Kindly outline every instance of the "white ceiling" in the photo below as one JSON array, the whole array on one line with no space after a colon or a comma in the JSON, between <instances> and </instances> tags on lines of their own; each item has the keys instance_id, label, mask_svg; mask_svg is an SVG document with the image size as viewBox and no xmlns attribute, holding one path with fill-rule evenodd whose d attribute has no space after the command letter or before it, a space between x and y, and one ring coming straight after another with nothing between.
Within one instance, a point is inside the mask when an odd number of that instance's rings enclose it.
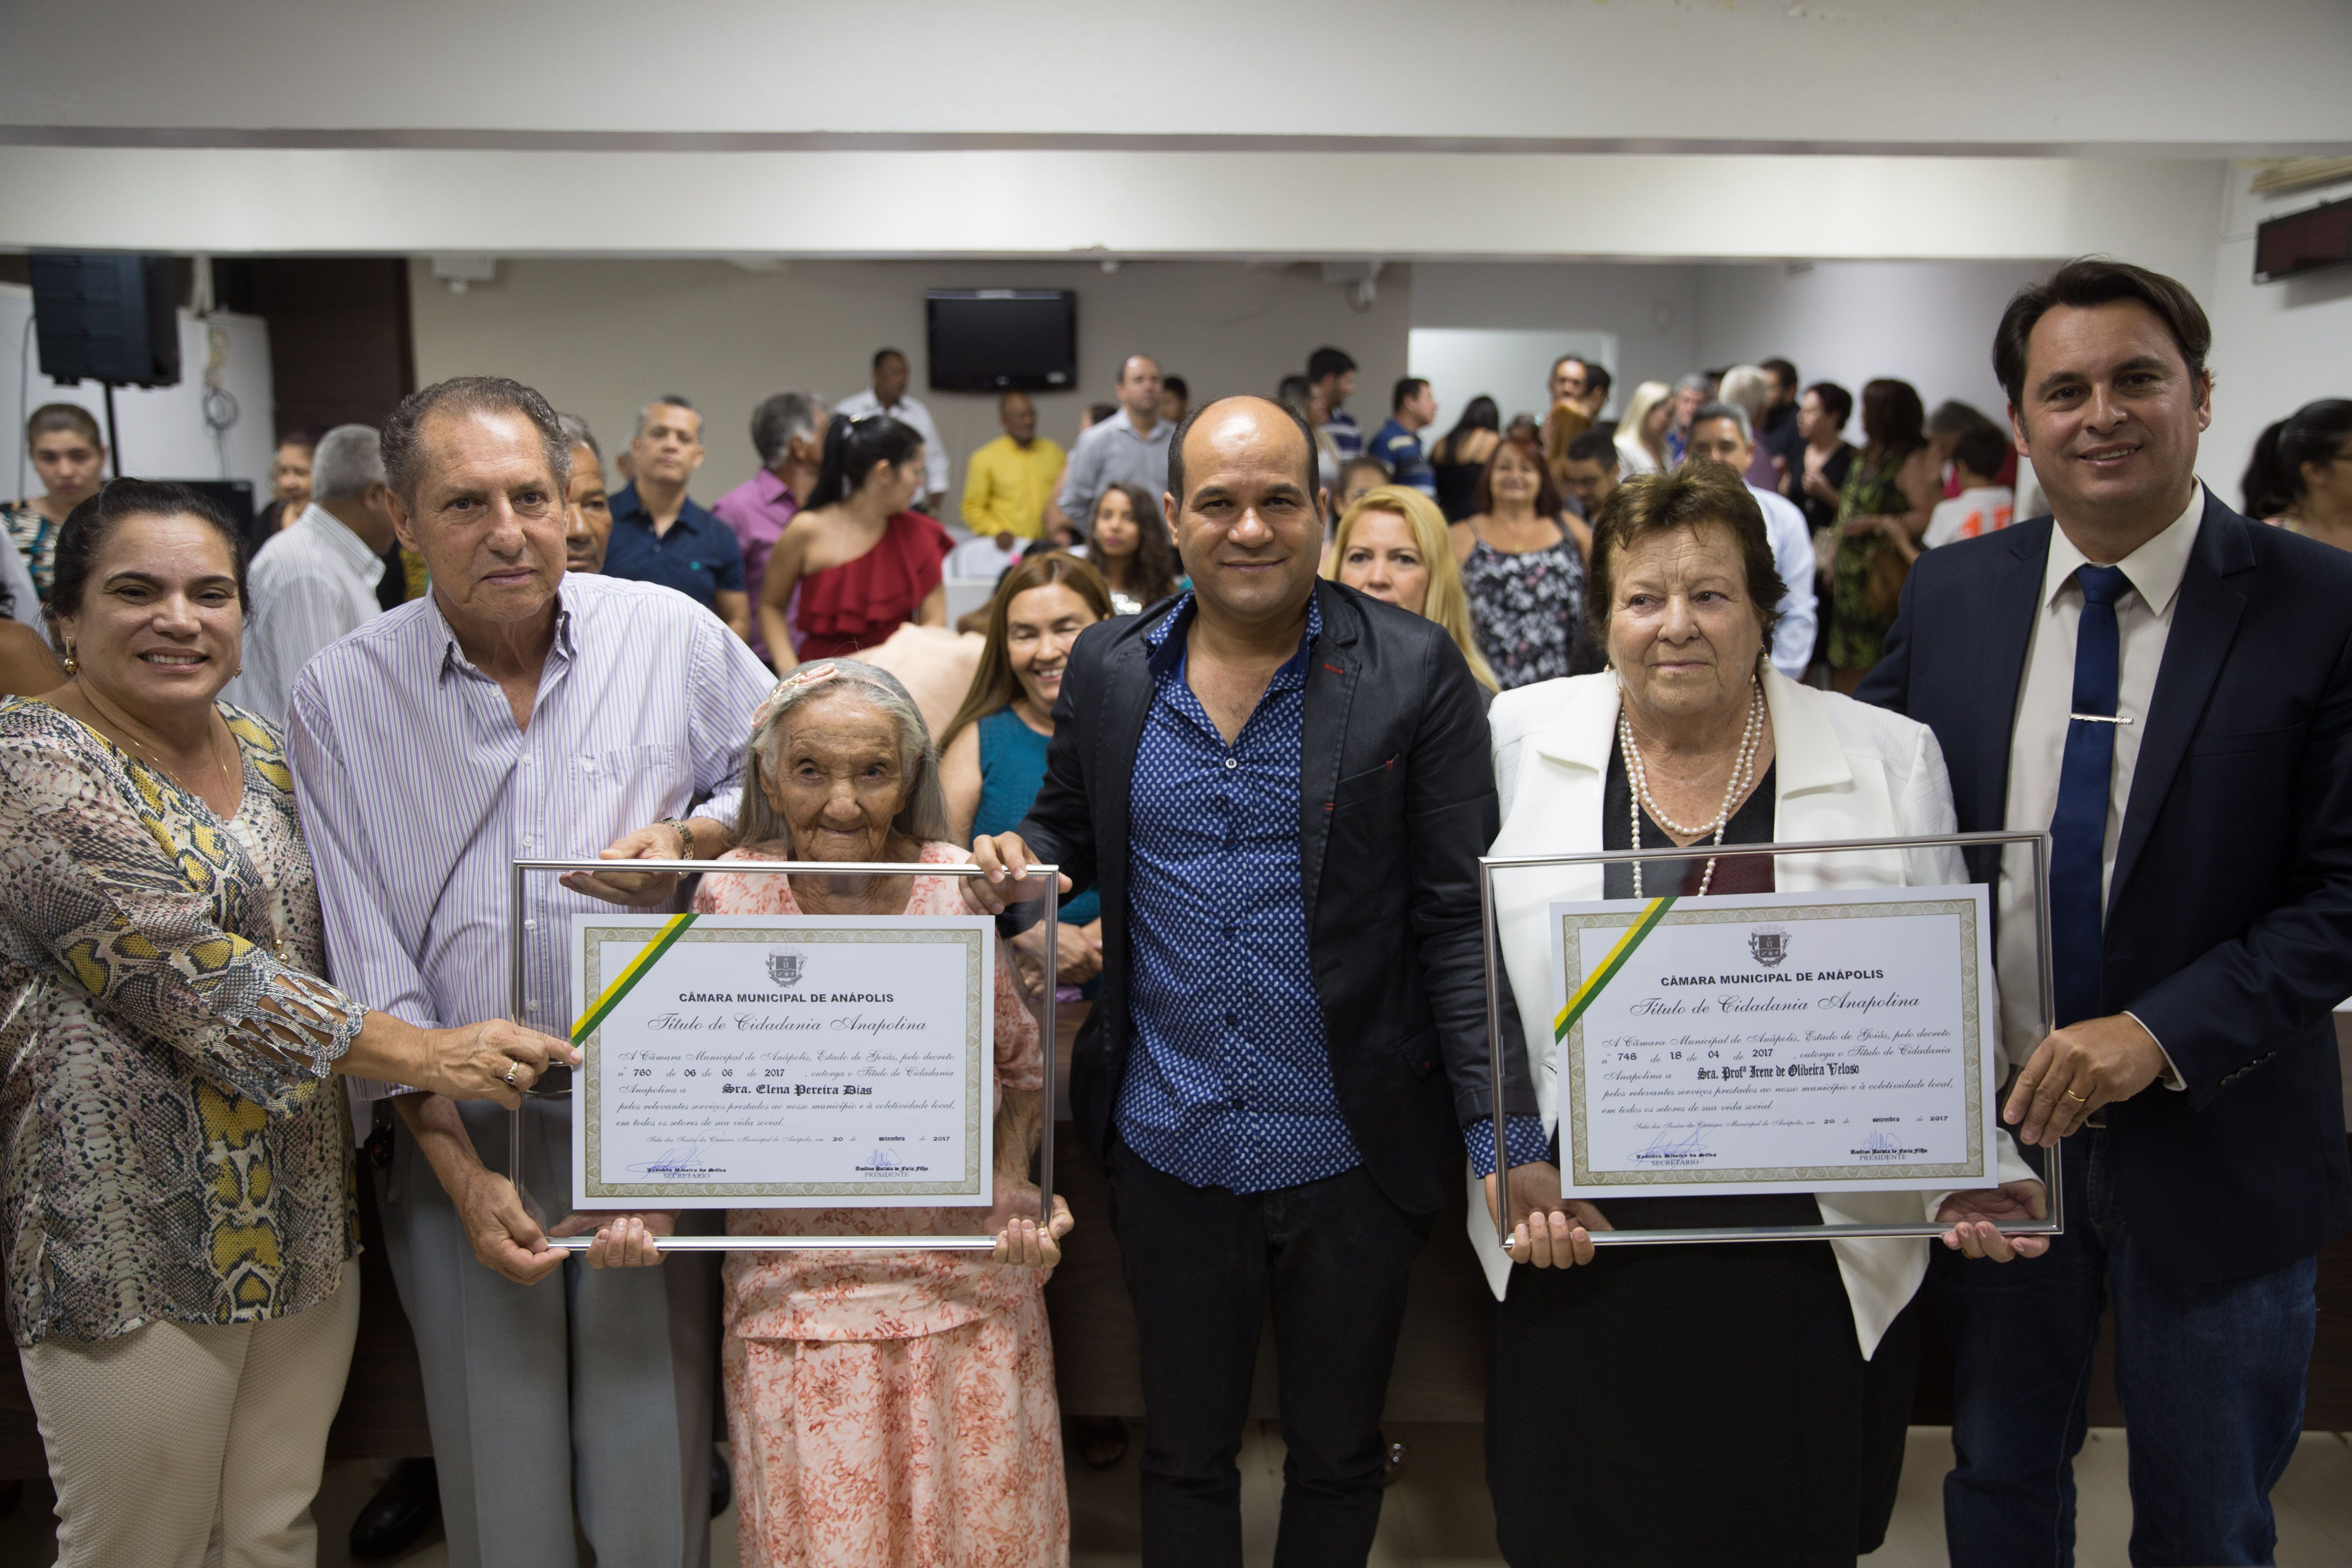
<instances>
[{"instance_id":1,"label":"white ceiling","mask_svg":"<svg viewBox=\"0 0 2352 1568\"><path fill-rule=\"evenodd\" d=\"M1559 150L2123 151L2212 158L2352 145L2352 6L2340 0L1248 0L1129 5L1082 0L711 0L668 7L620 0L91 0L44 5L7 5L0 31L0 139L374 145L828 148L865 144L1150 146L1152 138L1239 138L1241 146L1340 138L1439 149L1499 140Z\"/></svg>"}]
</instances>

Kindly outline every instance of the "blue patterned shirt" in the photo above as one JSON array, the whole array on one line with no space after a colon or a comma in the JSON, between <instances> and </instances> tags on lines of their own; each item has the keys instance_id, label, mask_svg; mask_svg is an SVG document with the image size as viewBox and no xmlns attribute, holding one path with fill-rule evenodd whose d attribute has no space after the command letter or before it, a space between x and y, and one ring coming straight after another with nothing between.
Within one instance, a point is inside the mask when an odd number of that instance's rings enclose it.
<instances>
[{"instance_id":1,"label":"blue patterned shirt","mask_svg":"<svg viewBox=\"0 0 2352 1568\"><path fill-rule=\"evenodd\" d=\"M1276 673L1234 742L1229 746L1185 681L1186 634L1195 608L1189 594L1147 637L1154 688L1131 782L1129 927L1133 1052L1118 1098L1116 1123L1122 1141L1150 1165L1190 1184L1252 1194L1322 1179L1357 1167L1361 1159L1340 1114L1310 962L1299 857L1301 738L1308 657L1323 628L1313 600L1298 653Z\"/></svg>"}]
</instances>

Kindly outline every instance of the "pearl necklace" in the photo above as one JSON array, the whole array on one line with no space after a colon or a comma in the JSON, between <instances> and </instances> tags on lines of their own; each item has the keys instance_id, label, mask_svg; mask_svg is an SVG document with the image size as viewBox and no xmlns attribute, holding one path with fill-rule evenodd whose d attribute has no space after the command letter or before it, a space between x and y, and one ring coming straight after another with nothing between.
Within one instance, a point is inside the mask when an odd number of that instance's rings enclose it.
<instances>
[{"instance_id":1,"label":"pearl necklace","mask_svg":"<svg viewBox=\"0 0 2352 1568\"><path fill-rule=\"evenodd\" d=\"M1622 697L1618 737L1632 786L1629 798L1630 847L1638 850L1642 846L1642 816L1645 806L1653 819L1674 835L1699 837L1712 834L1716 847L1720 847L1737 805L1747 795L1752 783L1754 761L1760 745L1766 706L1759 681L1754 685L1748 716L1721 807L1712 822L1696 826L1684 826L1660 809L1648 786L1646 769ZM1718 860L1712 855L1706 859L1697 897L1706 896ZM1633 861L1633 897L1643 898L1642 862Z\"/></svg>"}]
</instances>

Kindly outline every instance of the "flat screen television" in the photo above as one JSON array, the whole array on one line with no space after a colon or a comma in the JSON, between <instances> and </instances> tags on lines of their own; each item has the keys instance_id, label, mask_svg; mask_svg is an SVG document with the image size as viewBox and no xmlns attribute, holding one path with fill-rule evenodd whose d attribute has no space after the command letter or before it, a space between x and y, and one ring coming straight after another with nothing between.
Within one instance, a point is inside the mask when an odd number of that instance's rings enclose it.
<instances>
[{"instance_id":1,"label":"flat screen television","mask_svg":"<svg viewBox=\"0 0 2352 1568\"><path fill-rule=\"evenodd\" d=\"M1076 387L1076 294L1068 290L993 289L967 290L935 290L927 292L929 384L932 390L950 392L1066 391Z\"/></svg>"}]
</instances>

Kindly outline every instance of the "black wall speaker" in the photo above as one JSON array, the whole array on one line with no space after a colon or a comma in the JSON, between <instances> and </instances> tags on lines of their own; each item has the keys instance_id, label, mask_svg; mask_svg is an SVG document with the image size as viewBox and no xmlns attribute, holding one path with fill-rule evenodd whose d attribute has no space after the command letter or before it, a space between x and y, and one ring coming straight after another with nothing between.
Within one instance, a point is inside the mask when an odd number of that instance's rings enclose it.
<instances>
[{"instance_id":1,"label":"black wall speaker","mask_svg":"<svg viewBox=\"0 0 2352 1568\"><path fill-rule=\"evenodd\" d=\"M171 257L122 253L36 253L29 258L40 366L43 374L66 385L86 379L113 384L150 387L175 385L181 377L174 270Z\"/></svg>"}]
</instances>

